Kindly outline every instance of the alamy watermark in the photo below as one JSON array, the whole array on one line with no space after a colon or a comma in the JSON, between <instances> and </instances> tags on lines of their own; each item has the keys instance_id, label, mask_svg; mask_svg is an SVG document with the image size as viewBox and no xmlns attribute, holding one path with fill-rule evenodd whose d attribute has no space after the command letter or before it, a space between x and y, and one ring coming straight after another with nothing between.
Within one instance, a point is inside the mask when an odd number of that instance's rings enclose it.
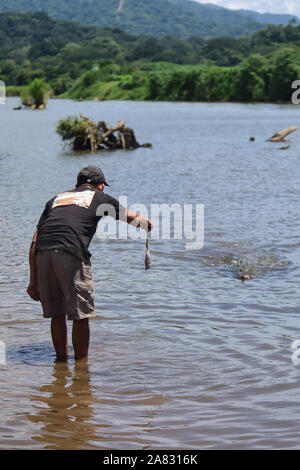
<instances>
[{"instance_id":1,"label":"alamy watermark","mask_svg":"<svg viewBox=\"0 0 300 470\"><path fill-rule=\"evenodd\" d=\"M291 357L293 365L300 365L300 340L296 340L292 342L291 349L295 352L293 352Z\"/></svg>"},{"instance_id":2,"label":"alamy watermark","mask_svg":"<svg viewBox=\"0 0 300 470\"><path fill-rule=\"evenodd\" d=\"M299 105L300 103L300 80L295 80L292 84L291 86L293 90L295 90L292 94L291 100L294 105Z\"/></svg>"},{"instance_id":3,"label":"alamy watermark","mask_svg":"<svg viewBox=\"0 0 300 470\"><path fill-rule=\"evenodd\" d=\"M6 86L4 81L0 80L0 104L6 104Z\"/></svg>"},{"instance_id":4,"label":"alamy watermark","mask_svg":"<svg viewBox=\"0 0 300 470\"><path fill-rule=\"evenodd\" d=\"M6 346L4 342L0 340L0 365L2 365L6 364Z\"/></svg>"},{"instance_id":5,"label":"alamy watermark","mask_svg":"<svg viewBox=\"0 0 300 470\"><path fill-rule=\"evenodd\" d=\"M204 243L204 204L176 204L171 205L165 204L151 204L150 209L144 204L135 204L129 207L130 211L136 212L153 222L153 228L149 234L150 240L186 240L185 246L186 250L202 250ZM101 239L129 239L137 240L146 238L146 232L137 227L135 221L130 224L117 224L115 207L109 204L98 206L97 215L102 217L97 228L97 237ZM120 196L119 202L122 207L128 207L127 200L127 196ZM111 217L103 217L107 215Z\"/></svg>"}]
</instances>

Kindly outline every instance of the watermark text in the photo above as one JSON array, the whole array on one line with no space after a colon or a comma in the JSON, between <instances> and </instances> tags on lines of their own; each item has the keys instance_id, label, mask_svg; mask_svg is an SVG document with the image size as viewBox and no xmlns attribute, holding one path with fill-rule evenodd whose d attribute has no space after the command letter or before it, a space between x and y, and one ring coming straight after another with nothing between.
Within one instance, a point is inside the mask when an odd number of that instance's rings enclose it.
<instances>
[{"instance_id":1,"label":"watermark text","mask_svg":"<svg viewBox=\"0 0 300 470\"><path fill-rule=\"evenodd\" d=\"M153 227L148 237L152 240L185 240L185 250L201 250L204 245L204 204L182 204L175 203L171 205L164 204L151 204L150 209L144 204L133 204L128 210L138 213L146 219L152 219ZM146 239L147 235L145 231L138 228L135 219L129 224L117 224L116 219L116 208L108 203L107 205L100 205L97 211L97 216L102 217L98 225L97 232L98 239L131 239L133 240ZM119 201L122 208L128 207L127 200L127 196L120 196ZM119 219L123 220L121 214Z\"/></svg>"}]
</instances>

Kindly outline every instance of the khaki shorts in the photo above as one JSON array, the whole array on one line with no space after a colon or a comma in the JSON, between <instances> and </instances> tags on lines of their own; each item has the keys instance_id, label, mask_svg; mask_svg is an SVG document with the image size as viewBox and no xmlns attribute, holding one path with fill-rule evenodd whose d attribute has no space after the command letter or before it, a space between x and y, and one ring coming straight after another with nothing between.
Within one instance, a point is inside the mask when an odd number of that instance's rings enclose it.
<instances>
[{"instance_id":1,"label":"khaki shorts","mask_svg":"<svg viewBox=\"0 0 300 470\"><path fill-rule=\"evenodd\" d=\"M72 255L58 250L38 251L36 258L37 265L38 283L44 318L52 318L57 316L66 315L69 320L79 320L91 317L95 317L93 284L91 266Z\"/></svg>"}]
</instances>

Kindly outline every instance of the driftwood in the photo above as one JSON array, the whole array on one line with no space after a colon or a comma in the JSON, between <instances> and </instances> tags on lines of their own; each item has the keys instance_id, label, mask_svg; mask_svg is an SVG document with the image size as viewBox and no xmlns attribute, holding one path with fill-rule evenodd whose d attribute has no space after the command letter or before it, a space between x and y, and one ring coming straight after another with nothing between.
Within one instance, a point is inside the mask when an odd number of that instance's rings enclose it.
<instances>
[{"instance_id":1,"label":"driftwood","mask_svg":"<svg viewBox=\"0 0 300 470\"><path fill-rule=\"evenodd\" d=\"M285 137L286 137L290 134L298 129L298 126L293 126L295 127L290 127L283 130L274 134L268 141L273 142L284 142Z\"/></svg>"},{"instance_id":2,"label":"driftwood","mask_svg":"<svg viewBox=\"0 0 300 470\"><path fill-rule=\"evenodd\" d=\"M123 120L119 121L115 127L110 127L106 121L100 121L96 123L92 121L87 117L81 114L80 115L80 119L73 117L61 120L57 128L57 132L62 136L63 140L69 140L72 144L74 150L90 150L93 152L97 150L109 149L113 150L117 149L121 149L125 150L134 149L141 147L152 147L152 145L148 143L141 145L137 142L134 132L131 128L125 127L125 123Z\"/></svg>"},{"instance_id":3,"label":"driftwood","mask_svg":"<svg viewBox=\"0 0 300 470\"><path fill-rule=\"evenodd\" d=\"M286 150L290 148L290 145L285 146L279 147L279 150Z\"/></svg>"}]
</instances>

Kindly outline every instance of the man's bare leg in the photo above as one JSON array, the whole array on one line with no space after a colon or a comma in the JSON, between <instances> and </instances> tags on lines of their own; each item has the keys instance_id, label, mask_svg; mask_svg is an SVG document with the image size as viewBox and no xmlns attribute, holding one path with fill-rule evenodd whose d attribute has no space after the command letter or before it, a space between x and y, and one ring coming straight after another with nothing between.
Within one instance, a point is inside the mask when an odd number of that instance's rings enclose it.
<instances>
[{"instance_id":1,"label":"man's bare leg","mask_svg":"<svg viewBox=\"0 0 300 470\"><path fill-rule=\"evenodd\" d=\"M67 328L65 314L61 316L58 316L51 319L51 332L53 344L56 352L56 360L60 362L65 362L68 358L68 351Z\"/></svg>"},{"instance_id":2,"label":"man's bare leg","mask_svg":"<svg viewBox=\"0 0 300 470\"><path fill-rule=\"evenodd\" d=\"M72 335L72 339L75 355L75 360L79 360L88 357L89 341L90 337L89 320L88 318L80 320L74 320L73 323Z\"/></svg>"}]
</instances>

